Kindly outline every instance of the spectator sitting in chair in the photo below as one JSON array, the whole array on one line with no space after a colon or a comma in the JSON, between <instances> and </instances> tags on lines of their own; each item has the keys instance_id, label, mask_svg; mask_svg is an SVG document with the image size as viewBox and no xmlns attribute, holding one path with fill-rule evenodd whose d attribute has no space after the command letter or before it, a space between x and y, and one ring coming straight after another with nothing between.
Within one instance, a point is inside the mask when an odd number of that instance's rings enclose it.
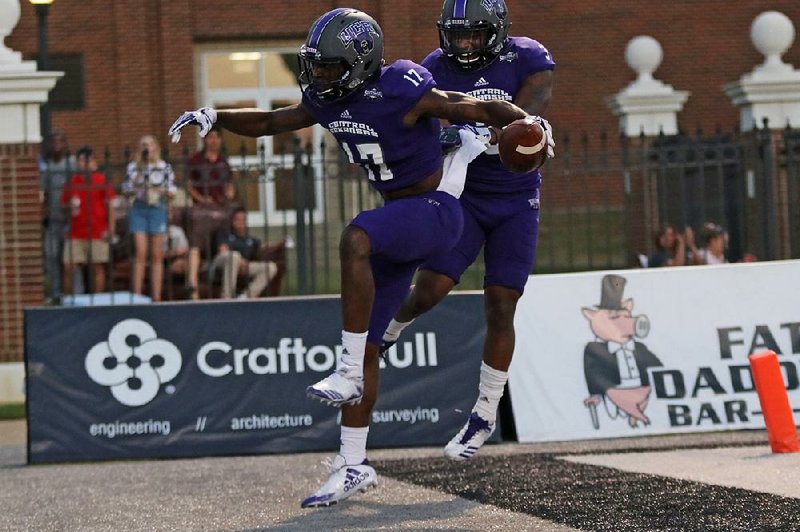
<instances>
[{"instance_id":1,"label":"spectator sitting in chair","mask_svg":"<svg viewBox=\"0 0 800 532\"><path fill-rule=\"evenodd\" d=\"M169 278L175 275L186 275L189 267L189 243L185 233L180 225L174 224L170 224L168 228L168 237L164 244L164 256L167 262L166 270Z\"/></svg>"},{"instance_id":2,"label":"spectator sitting in chair","mask_svg":"<svg viewBox=\"0 0 800 532\"><path fill-rule=\"evenodd\" d=\"M213 271L222 271L222 290L221 297L230 298L234 296L239 275L246 275L251 279L245 292L241 294L238 298L258 297L277 273L278 268L276 262L259 260L261 244L260 240L248 234L245 208L236 208L232 214L230 231L218 234L217 241L217 252L212 265Z\"/></svg>"}]
</instances>

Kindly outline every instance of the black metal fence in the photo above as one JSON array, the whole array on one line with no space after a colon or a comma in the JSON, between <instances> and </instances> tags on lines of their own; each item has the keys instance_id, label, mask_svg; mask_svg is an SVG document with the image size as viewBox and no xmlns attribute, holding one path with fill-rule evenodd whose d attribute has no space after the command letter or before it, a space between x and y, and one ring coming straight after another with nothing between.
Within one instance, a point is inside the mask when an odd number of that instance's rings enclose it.
<instances>
[{"instance_id":1,"label":"black metal fence","mask_svg":"<svg viewBox=\"0 0 800 532\"><path fill-rule=\"evenodd\" d=\"M722 225L729 233L728 259L733 263L749 253L761 260L800 258L800 130L771 131L766 127L749 133L722 133L666 136L632 139L582 135L577 141L567 136L558 140L557 157L545 165L536 273L626 268L640 265L636 257L653 253L652 235L659 225L667 223L699 229L707 221ZM227 154L236 191L234 203L247 209L250 233L278 249L285 273L269 295L339 293L338 239L341 231L356 213L382 203L361 173L331 143L302 147L296 142L292 153L270 158L262 147L254 156L243 147L238 154ZM120 221L106 272L114 290L129 290L133 243L124 223L130 201L120 194L114 209ZM188 153L164 155L172 161L179 190L171 202L170 219L190 234L194 207L188 193ZM125 178L125 165L136 157L127 150L117 163L107 149L99 168L119 193ZM482 261L478 260L463 277L460 289L476 289L482 287ZM186 279L167 270L165 299L186 297L181 285ZM49 195L60 194L58 182L45 170L42 183ZM207 261L213 257L212 243L202 254L205 265L200 274L208 276ZM214 289L205 289L203 297L214 297ZM83 286L87 292L94 291L90 281ZM201 281L210 286L214 281L207 277Z\"/></svg>"}]
</instances>

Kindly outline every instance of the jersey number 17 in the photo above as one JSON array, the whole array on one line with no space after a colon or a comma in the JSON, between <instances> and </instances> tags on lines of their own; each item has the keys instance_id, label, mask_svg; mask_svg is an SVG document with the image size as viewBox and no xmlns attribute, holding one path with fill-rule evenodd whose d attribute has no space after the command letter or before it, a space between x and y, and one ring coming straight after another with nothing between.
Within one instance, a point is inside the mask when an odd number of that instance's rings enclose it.
<instances>
[{"instance_id":1,"label":"jersey number 17","mask_svg":"<svg viewBox=\"0 0 800 532\"><path fill-rule=\"evenodd\" d=\"M387 181L393 179L393 175L390 169L384 162L384 157L380 144L374 143L354 144L355 152L349 143L343 142L340 144L347 155L350 162L362 166L367 172L369 180L374 181Z\"/></svg>"}]
</instances>

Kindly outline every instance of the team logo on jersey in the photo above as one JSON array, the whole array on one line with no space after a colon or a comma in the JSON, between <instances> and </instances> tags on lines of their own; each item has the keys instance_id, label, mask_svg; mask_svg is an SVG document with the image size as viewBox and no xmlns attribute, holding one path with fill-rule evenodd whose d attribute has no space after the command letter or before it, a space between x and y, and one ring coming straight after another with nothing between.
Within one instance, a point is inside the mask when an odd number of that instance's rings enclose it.
<instances>
[{"instance_id":1,"label":"team logo on jersey","mask_svg":"<svg viewBox=\"0 0 800 532\"><path fill-rule=\"evenodd\" d=\"M368 88L363 93L364 97L371 100L377 100L383 98L383 94L379 89L375 88Z\"/></svg>"},{"instance_id":2,"label":"team logo on jersey","mask_svg":"<svg viewBox=\"0 0 800 532\"><path fill-rule=\"evenodd\" d=\"M343 29L337 36L345 47L352 44L355 51L362 55L366 55L374 49L374 40L373 35L377 34L372 25L367 21L360 20L354 22Z\"/></svg>"},{"instance_id":3,"label":"team logo on jersey","mask_svg":"<svg viewBox=\"0 0 800 532\"><path fill-rule=\"evenodd\" d=\"M159 339L153 327L145 321L137 319L126 319L116 324L109 332L108 340L97 344L90 349L84 363L87 374L96 383L110 388L112 396L125 406L139 406L149 403L157 394L162 384L169 382L176 377L182 366L181 353L175 345L165 339Z\"/></svg>"},{"instance_id":4,"label":"team logo on jersey","mask_svg":"<svg viewBox=\"0 0 800 532\"><path fill-rule=\"evenodd\" d=\"M489 84L489 82L485 80L485 78L484 77L480 77L475 83L474 85L475 87L479 87L484 86Z\"/></svg>"},{"instance_id":5,"label":"team logo on jersey","mask_svg":"<svg viewBox=\"0 0 800 532\"><path fill-rule=\"evenodd\" d=\"M505 54L501 54L499 57L500 61L506 61L510 63L517 60L518 55L516 52L511 51Z\"/></svg>"}]
</instances>

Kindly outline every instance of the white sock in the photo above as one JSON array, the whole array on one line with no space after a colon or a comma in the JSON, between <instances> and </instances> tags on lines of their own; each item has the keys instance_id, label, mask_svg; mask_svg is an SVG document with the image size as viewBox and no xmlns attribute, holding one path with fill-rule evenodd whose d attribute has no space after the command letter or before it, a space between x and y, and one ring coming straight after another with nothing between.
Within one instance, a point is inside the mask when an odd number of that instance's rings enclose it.
<instances>
[{"instance_id":1,"label":"white sock","mask_svg":"<svg viewBox=\"0 0 800 532\"><path fill-rule=\"evenodd\" d=\"M365 352L365 348L368 332L358 333L354 333L342 330L342 344L344 351L341 357L341 364L349 366L348 374L361 378L363 377L363 364Z\"/></svg>"},{"instance_id":2,"label":"white sock","mask_svg":"<svg viewBox=\"0 0 800 532\"><path fill-rule=\"evenodd\" d=\"M476 412L483 418L491 423L495 423L499 401L503 394L505 385L508 379L508 373L492 368L482 361L479 388L479 397L473 409Z\"/></svg>"},{"instance_id":3,"label":"white sock","mask_svg":"<svg viewBox=\"0 0 800 532\"><path fill-rule=\"evenodd\" d=\"M343 456L347 465L360 465L366 458L366 445L369 429L369 427L349 427L341 425L341 442L339 454Z\"/></svg>"},{"instance_id":4,"label":"white sock","mask_svg":"<svg viewBox=\"0 0 800 532\"><path fill-rule=\"evenodd\" d=\"M407 322L398 322L393 318L389 324L383 336L383 341L396 341L399 337L403 330L415 320L413 319Z\"/></svg>"}]
</instances>

